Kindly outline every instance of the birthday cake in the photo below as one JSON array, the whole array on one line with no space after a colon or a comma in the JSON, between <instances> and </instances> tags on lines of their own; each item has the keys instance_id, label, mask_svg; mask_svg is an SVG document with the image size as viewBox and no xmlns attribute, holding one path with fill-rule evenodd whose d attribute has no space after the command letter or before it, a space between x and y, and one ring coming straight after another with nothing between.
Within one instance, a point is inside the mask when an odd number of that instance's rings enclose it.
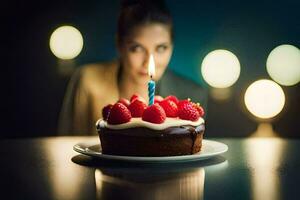
<instances>
[{"instance_id":1,"label":"birthday cake","mask_svg":"<svg viewBox=\"0 0 300 200\"><path fill-rule=\"evenodd\" d=\"M179 100L174 96L170 96L163 98L160 96L155 96L154 100L154 104L148 106L143 99L143 98L137 95L133 95L129 101L123 98L113 105L111 104L104 107L102 111L102 118L97 121L96 126L99 135L103 154L130 156L171 156L195 154L201 150L203 136L205 128L203 119L204 111L200 104L194 103L188 99L184 100Z\"/></svg>"}]
</instances>

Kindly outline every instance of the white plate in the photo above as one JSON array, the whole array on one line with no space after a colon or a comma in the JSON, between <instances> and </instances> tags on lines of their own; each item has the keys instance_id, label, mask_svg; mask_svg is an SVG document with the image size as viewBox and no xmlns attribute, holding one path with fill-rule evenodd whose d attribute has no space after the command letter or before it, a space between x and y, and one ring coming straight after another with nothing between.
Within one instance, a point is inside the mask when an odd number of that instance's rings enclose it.
<instances>
[{"instance_id":1,"label":"white plate","mask_svg":"<svg viewBox=\"0 0 300 200\"><path fill-rule=\"evenodd\" d=\"M73 149L77 152L93 157L96 157L104 159L123 161L146 162L175 162L202 160L210 158L223 153L227 151L228 150L228 146L227 145L220 142L209 140L205 140L205 138L202 142L202 148L200 152L192 155L176 156L149 157L131 156L122 156L103 154L101 150L99 142L95 141L92 141L80 143L74 145Z\"/></svg>"}]
</instances>

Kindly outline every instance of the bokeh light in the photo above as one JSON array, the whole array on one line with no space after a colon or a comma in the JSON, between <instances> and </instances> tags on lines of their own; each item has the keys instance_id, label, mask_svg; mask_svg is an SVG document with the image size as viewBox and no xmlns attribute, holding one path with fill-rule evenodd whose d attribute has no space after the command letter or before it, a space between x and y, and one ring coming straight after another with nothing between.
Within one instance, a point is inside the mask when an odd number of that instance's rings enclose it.
<instances>
[{"instance_id":1,"label":"bokeh light","mask_svg":"<svg viewBox=\"0 0 300 200\"><path fill-rule=\"evenodd\" d=\"M285 96L283 91L281 87L276 83L270 80L263 79L253 82L247 89L244 98L245 103L247 108L251 113L257 117L265 119L274 117L275 116L283 109L285 102Z\"/></svg>"},{"instance_id":2,"label":"bokeh light","mask_svg":"<svg viewBox=\"0 0 300 200\"><path fill-rule=\"evenodd\" d=\"M76 57L81 51L83 47L83 38L80 32L75 28L71 26L62 26L58 28L57 28L52 34L50 38L50 48L53 54L57 57L61 59L72 59Z\"/></svg>"},{"instance_id":3,"label":"bokeh light","mask_svg":"<svg viewBox=\"0 0 300 200\"><path fill-rule=\"evenodd\" d=\"M211 86L217 88L224 88L229 87L235 83L238 79L240 74L240 64L238 58L231 52L227 50L223 50L221 49L219 50L215 50L206 55L202 63L201 70L202 75L205 81Z\"/></svg>"},{"instance_id":4,"label":"bokeh light","mask_svg":"<svg viewBox=\"0 0 300 200\"><path fill-rule=\"evenodd\" d=\"M290 45L281 45L272 50L267 59L267 63L266 64L268 73L273 80L282 85L289 86L297 84L300 80L300 51L297 47Z\"/></svg>"}]
</instances>

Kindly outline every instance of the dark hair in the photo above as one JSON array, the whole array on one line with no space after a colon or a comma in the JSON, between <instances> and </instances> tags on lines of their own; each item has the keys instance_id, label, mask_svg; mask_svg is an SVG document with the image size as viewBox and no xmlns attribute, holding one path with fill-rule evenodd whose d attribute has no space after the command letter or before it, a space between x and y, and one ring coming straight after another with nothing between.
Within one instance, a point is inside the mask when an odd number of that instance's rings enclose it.
<instances>
[{"instance_id":1,"label":"dark hair","mask_svg":"<svg viewBox=\"0 0 300 200\"><path fill-rule=\"evenodd\" d=\"M120 14L118 19L117 34L117 41L118 45L122 45L125 39L131 32L134 28L140 25L144 25L150 23L160 23L169 26L171 37L173 40L173 25L172 18L169 11L166 6L163 0L123 0L121 4L121 9Z\"/></svg>"}]
</instances>

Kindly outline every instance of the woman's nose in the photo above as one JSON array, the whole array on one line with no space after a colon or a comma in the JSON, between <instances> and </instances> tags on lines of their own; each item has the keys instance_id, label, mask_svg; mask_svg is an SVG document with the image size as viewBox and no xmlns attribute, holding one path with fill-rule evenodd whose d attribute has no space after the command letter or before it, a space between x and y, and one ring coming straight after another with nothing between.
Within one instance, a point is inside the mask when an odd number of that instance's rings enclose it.
<instances>
[{"instance_id":1,"label":"woman's nose","mask_svg":"<svg viewBox=\"0 0 300 200\"><path fill-rule=\"evenodd\" d=\"M144 68L147 68L148 66L149 61L151 53L147 52L146 52L144 56L143 65Z\"/></svg>"}]
</instances>

